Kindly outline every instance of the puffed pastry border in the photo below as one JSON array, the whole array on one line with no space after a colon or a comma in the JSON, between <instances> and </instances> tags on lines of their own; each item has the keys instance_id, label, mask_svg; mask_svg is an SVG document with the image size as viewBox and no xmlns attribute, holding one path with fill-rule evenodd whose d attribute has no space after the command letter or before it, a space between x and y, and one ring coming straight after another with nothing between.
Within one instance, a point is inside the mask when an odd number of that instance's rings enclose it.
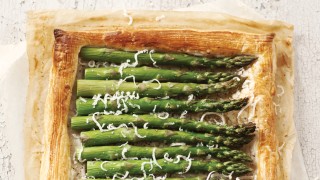
<instances>
[{"instance_id":1,"label":"puffed pastry border","mask_svg":"<svg viewBox=\"0 0 320 180\"><path fill-rule=\"evenodd\" d=\"M253 92L255 97L260 96L260 101L257 105L254 120L257 124L259 130L254 143L257 147L256 157L257 163L257 179L288 179L286 164L291 165L279 157L278 149L279 143L283 141L282 135L288 136L294 129L293 124L283 132L276 132L281 126L273 104L276 98L276 82L275 77L284 74L289 74L287 82L280 80L280 84L284 85L285 89L289 91L289 103L292 96L292 62L291 35L287 36L285 32L292 32L292 26L284 25L279 22L272 24L256 22L250 22L243 24L245 20L228 16L208 18L210 13L192 16L191 20L198 23L194 25L183 23L173 26L168 22L166 29L164 24L148 26L150 16L166 14L167 19L184 19L183 12L133 12L133 14L143 19L138 19L138 28L123 25L123 20L116 20L113 26L109 19L104 27L98 25L104 17L100 16L92 18L89 12L83 20L84 15L75 13L81 22L76 21L68 24L54 22L51 26L45 23L52 21L47 17L56 17L57 12L37 12L29 14L28 54L30 63L30 80L27 104L31 104L32 112L27 111L25 125L31 127L26 132L26 144L30 146L30 142L37 142L35 146L43 149L37 154L25 159L26 170L32 167L40 169L39 179L69 179L71 174L71 163L70 146L67 122L72 91L77 72L78 62L78 54L82 46L88 45L107 46L111 48L130 50L139 50L147 48L163 51L176 51L189 54L220 55L253 54L259 56L258 65L253 66L252 71L255 83ZM42 75L49 80L49 86L40 84L35 87L35 80L44 80ZM119 12L101 13L109 15L107 19L111 17L120 17ZM216 29L209 26L224 20L228 20ZM35 89L40 93L41 100L36 99L31 91ZM206 30L197 28L200 23L205 23ZM53 57L48 52L51 43L53 47ZM44 54L38 55L34 49L41 50L43 48ZM39 132L44 132L44 138L39 140ZM283 110L292 114L293 107ZM30 122L30 117L37 117L36 122ZM287 148L286 152L290 157L292 149ZM34 159L30 162L31 157L42 157L42 160ZM50 78L45 70L51 69ZM45 59L52 59L52 63L46 63ZM247 27L249 33L241 32ZM46 104L44 110L38 107L42 105ZM218 29L226 26L228 24L227 30ZM39 15L44 18L35 20ZM279 46L286 50L279 51ZM26 175L26 179L31 179L30 176ZM54 31L54 37L49 33ZM39 56L46 58L39 60ZM35 127L42 127L42 129L35 129ZM41 29L45 31L39 34ZM49 40L45 46L45 40ZM34 26L39 24L43 27ZM33 149L29 147L26 151ZM233 29L232 26L239 26ZM47 97L46 102L43 97Z\"/></svg>"}]
</instances>

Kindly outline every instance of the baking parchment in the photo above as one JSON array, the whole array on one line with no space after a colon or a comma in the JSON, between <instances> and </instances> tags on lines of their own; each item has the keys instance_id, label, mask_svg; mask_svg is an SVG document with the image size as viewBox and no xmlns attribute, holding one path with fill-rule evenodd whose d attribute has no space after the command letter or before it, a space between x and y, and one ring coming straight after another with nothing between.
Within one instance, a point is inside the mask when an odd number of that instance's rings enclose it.
<instances>
[{"instance_id":1,"label":"baking parchment","mask_svg":"<svg viewBox=\"0 0 320 180\"><path fill-rule=\"evenodd\" d=\"M2 73L0 92L1 95L0 102L3 106L0 109L4 114L0 115L1 119L4 123L4 127L3 138L7 141L1 149L7 149L7 155L2 155L9 157L8 162L2 161L2 164L6 166L11 166L11 174L7 176L10 179L23 179L23 175L25 174L22 161L24 152L23 141L23 125L24 113L31 115L40 114L42 113L40 109L44 102L40 102L29 111L25 112L25 106L24 101L26 97L28 78L28 67L25 47L21 45L13 46L0 47L2 50L6 49L6 57L2 56L0 62L7 65L1 65ZM256 20L263 20L263 17L239 1L229 0L221 0L214 3L209 3L191 7L186 9L181 9L179 10L198 11L209 11L227 13L238 17ZM295 143L296 135L294 125L289 131L294 133L289 135L290 139L290 144L284 144L284 148L294 148L291 176L291 180L298 179L303 180L308 179L306 173L299 143ZM41 154L41 131L37 132L32 132L33 141L31 142L33 147L39 147L37 148L33 148L34 152L30 156L29 160L31 164L33 164L32 160L37 161ZM35 84L28 84L42 90L39 95L30 97L35 99L47 96L46 95L46 84ZM76 23L75 20L69 17L61 27L69 23ZM29 64L32 66L42 66L45 70L51 63L47 64ZM30 82L36 82L37 78L47 78L42 76L39 74L33 75L34 79ZM292 78L287 80L291 83L293 82ZM55 23L59 22L59 19L55 19ZM32 130L27 127L25 131ZM37 125L41 128L41 123ZM60 16L62 19L64 16Z\"/></svg>"}]
</instances>

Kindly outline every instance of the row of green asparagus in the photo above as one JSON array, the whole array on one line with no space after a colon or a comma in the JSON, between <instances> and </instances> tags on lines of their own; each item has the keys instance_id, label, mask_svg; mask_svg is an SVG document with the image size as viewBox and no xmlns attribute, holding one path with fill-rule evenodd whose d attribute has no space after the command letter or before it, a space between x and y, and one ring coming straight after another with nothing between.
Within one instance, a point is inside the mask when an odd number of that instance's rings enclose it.
<instances>
[{"instance_id":1,"label":"row of green asparagus","mask_svg":"<svg viewBox=\"0 0 320 180\"><path fill-rule=\"evenodd\" d=\"M138 66L149 65L162 65L184 66L187 67L195 67L218 68L237 68L247 66L258 58L254 56L242 55L231 57L214 57L210 58L198 56L194 56L185 54L167 53L154 53L150 54L144 53L138 54ZM112 63L119 64L127 62L128 58L132 63L134 62L135 52L122 51L105 48L89 47L83 47L79 54L80 58L84 60L105 61Z\"/></svg>"},{"instance_id":2,"label":"row of green asparagus","mask_svg":"<svg viewBox=\"0 0 320 180\"><path fill-rule=\"evenodd\" d=\"M193 119L175 118L160 119L157 115L145 115L134 116L125 114L116 116L112 115L103 115L95 117L96 121L100 124L105 124L105 128L110 124L115 126L119 126L125 124L128 126L132 123L139 128L144 128L144 125L151 129L160 129L183 130L197 132L207 133L214 134L224 134L228 136L246 136L252 134L255 130L256 127L254 123L250 123L238 125L231 126L225 125L219 125L211 123L206 122L202 122ZM92 120L93 116L76 116L71 118L71 128L75 130L82 131L90 130L98 128L97 124Z\"/></svg>"},{"instance_id":3,"label":"row of green asparagus","mask_svg":"<svg viewBox=\"0 0 320 180\"><path fill-rule=\"evenodd\" d=\"M189 100L166 99L139 98L141 99L130 99L125 102L127 108L125 113L143 114L153 112L155 108L155 112L170 112L181 113L185 111L192 112L216 112L221 113L230 111L235 110L239 110L245 106L249 103L247 98L235 100L228 100L218 101L207 99L197 100L187 101ZM87 99L81 98L76 101L76 106L78 115L87 115L96 112L103 112L104 110L111 111L115 111L119 110L118 105L120 104L116 101L106 101L108 102L99 101L93 107L94 99Z\"/></svg>"},{"instance_id":4,"label":"row of green asparagus","mask_svg":"<svg viewBox=\"0 0 320 180\"><path fill-rule=\"evenodd\" d=\"M150 174L158 175L178 173L181 174L185 173L187 170L191 173L205 173L213 171L220 173L226 174L241 175L247 173L252 170L242 163L231 162L233 161L222 162L215 160L210 160L206 161L202 160L192 160L191 164L192 164L188 170L189 162L182 160L178 162L170 162L163 159L157 160L157 165L153 165L153 163L148 160L138 160L116 161L87 161L87 176L93 176L98 178L109 177L113 177L116 173L124 174L128 171L131 176L143 175L144 171Z\"/></svg>"},{"instance_id":5,"label":"row of green asparagus","mask_svg":"<svg viewBox=\"0 0 320 180\"><path fill-rule=\"evenodd\" d=\"M225 112L242 109L247 103L247 99L216 101L207 99L199 100L153 99L166 96L174 97L192 94L199 96L216 93L223 93L240 86L245 81L234 73L224 72L204 72L162 69L140 66L161 65L169 65L191 67L222 68L237 68L247 66L257 58L250 56L208 58L179 54L156 53L148 54L143 53L138 55L137 68L125 68L119 71L119 67L89 68L85 70L85 80L78 80L77 87L77 95L84 98L79 98L76 102L78 117L72 117L71 126L74 130L82 131L79 136L85 147L77 152L79 158L87 161L87 176L98 178L111 178L115 175L129 173L130 177L151 175L159 175L181 173L206 173L214 171L218 173L240 175L248 173L252 170L243 163L252 161L248 155L241 151L229 148L238 148L250 142L254 138L255 125L250 123L236 126L217 125L188 119L168 118L161 119L155 115L145 115L151 112L166 112L181 113L185 111L190 112ZM99 48L86 47L81 49L80 56L83 60L106 61L110 63L121 64L134 57L135 53ZM144 98L128 99L124 101L105 99L88 99L98 94L108 94L112 95L118 92L135 92ZM189 144L178 147L163 147L137 146L137 143L157 142L166 144L179 142ZM116 111L123 108L121 113L127 113L119 116L112 115L86 116L93 113L100 112L108 113ZM203 160L196 159L178 160L180 155L193 157L199 157ZM206 177L199 176L191 179L205 179ZM129 114L140 114L136 117ZM206 160L204 158L209 156L213 157ZM138 160L130 160L130 158L138 158ZM201 146L194 146L200 142ZM155 81L144 81L152 79ZM116 161L121 159L125 161Z\"/></svg>"}]
</instances>

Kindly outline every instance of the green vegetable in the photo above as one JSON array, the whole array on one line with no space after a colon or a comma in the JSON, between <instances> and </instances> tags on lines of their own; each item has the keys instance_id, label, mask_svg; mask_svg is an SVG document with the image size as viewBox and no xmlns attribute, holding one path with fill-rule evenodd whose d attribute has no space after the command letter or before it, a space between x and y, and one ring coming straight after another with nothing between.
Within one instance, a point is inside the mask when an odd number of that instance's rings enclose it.
<instances>
[{"instance_id":1,"label":"green vegetable","mask_svg":"<svg viewBox=\"0 0 320 180\"><path fill-rule=\"evenodd\" d=\"M152 53L152 57L156 64L157 65L162 65L183 66L194 67L221 68L226 68L243 67L248 65L258 58L254 56L244 56L242 55L230 57L216 57L210 58L198 56L193 56L184 54L166 53ZM115 50L105 48L89 47L83 47L80 52L79 55L82 59L87 60L101 61L105 61L118 64L126 62L129 58L131 63L135 62L134 55L137 53L131 52ZM153 61L151 60L150 55L146 53L138 54L138 66L147 65L153 65Z\"/></svg>"}]
</instances>

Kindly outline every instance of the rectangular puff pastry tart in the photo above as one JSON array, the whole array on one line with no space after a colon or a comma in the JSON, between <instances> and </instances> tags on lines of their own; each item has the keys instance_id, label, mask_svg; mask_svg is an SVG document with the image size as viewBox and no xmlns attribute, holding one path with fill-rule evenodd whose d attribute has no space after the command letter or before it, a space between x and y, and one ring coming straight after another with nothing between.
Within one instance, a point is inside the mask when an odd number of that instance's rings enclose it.
<instances>
[{"instance_id":1,"label":"rectangular puff pastry tart","mask_svg":"<svg viewBox=\"0 0 320 180\"><path fill-rule=\"evenodd\" d=\"M36 162L36 156L25 165L38 168L36 179L197 179L266 179L271 180L288 179L291 152L290 143L286 141L286 137L290 136L292 124L280 122L292 115L292 88L288 82L292 76L291 49L291 39L282 33L286 31L291 32L293 27L276 25L260 24L262 30L245 32L238 18L225 17L232 26L222 29L197 29L197 25L204 23L215 25L217 20L198 17L192 20L197 23L182 23L175 26L160 24L166 22L164 17L183 22L182 12L150 12L140 13L134 12L124 17L119 11L108 14L105 23L100 18L105 16L88 17L66 25L52 25L45 30L52 39L51 64L43 68L50 69L48 85L42 89L47 89L45 96L43 115L37 115L41 122L43 136L40 143L42 150L37 156L41 162ZM150 22L150 16L163 14L163 19ZM35 13L30 15L30 20L36 14L41 16L55 18L52 14ZM29 41L35 41L37 28L33 29ZM123 24L121 19L130 16L130 24ZM282 102L281 97L288 93L288 102ZM37 135L32 129L36 125L31 123L29 133ZM288 76L284 80L278 79L280 73ZM285 63L286 71L281 71L283 67L279 62ZM48 22L41 20L43 27ZM246 28L255 28L253 23ZM276 50L282 45L285 50ZM282 107L284 103L289 103L288 107ZM111 22L112 17L116 22ZM34 53L30 52L29 57Z\"/></svg>"}]
</instances>

